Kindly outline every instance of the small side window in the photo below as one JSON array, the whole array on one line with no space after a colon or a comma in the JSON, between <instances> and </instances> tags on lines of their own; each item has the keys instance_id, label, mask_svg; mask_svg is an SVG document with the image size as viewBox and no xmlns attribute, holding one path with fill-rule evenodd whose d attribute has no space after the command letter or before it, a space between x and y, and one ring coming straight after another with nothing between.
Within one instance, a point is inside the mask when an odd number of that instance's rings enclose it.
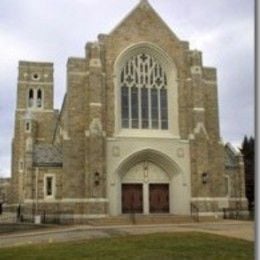
<instances>
[{"instance_id":1,"label":"small side window","mask_svg":"<svg viewBox=\"0 0 260 260\"><path fill-rule=\"evenodd\" d=\"M47 177L46 180L46 195L49 196L53 196L53 177Z\"/></svg>"},{"instance_id":2,"label":"small side window","mask_svg":"<svg viewBox=\"0 0 260 260\"><path fill-rule=\"evenodd\" d=\"M55 196L55 176L53 176L47 175L46 177L45 175L44 188L44 192L45 198L54 198Z\"/></svg>"},{"instance_id":3,"label":"small side window","mask_svg":"<svg viewBox=\"0 0 260 260\"><path fill-rule=\"evenodd\" d=\"M25 123L25 130L26 132L30 132L31 130L31 123L27 121Z\"/></svg>"}]
</instances>

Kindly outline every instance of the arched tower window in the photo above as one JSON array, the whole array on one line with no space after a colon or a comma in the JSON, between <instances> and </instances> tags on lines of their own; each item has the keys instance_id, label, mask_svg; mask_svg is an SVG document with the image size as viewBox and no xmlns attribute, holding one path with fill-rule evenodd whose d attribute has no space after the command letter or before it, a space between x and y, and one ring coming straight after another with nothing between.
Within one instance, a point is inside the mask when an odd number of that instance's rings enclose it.
<instances>
[{"instance_id":1,"label":"arched tower window","mask_svg":"<svg viewBox=\"0 0 260 260\"><path fill-rule=\"evenodd\" d=\"M28 99L28 105L29 107L33 107L34 105L34 90L32 89L29 90Z\"/></svg>"},{"instance_id":2,"label":"arched tower window","mask_svg":"<svg viewBox=\"0 0 260 260\"><path fill-rule=\"evenodd\" d=\"M41 108L42 106L42 91L43 90L39 89L37 91L37 98L36 105L37 103L37 108Z\"/></svg>"},{"instance_id":3,"label":"arched tower window","mask_svg":"<svg viewBox=\"0 0 260 260\"><path fill-rule=\"evenodd\" d=\"M33 88L29 89L28 96L28 107L34 109L39 108L37 109L43 108L43 94L44 94L42 89L38 88L39 89L31 89Z\"/></svg>"},{"instance_id":4,"label":"arched tower window","mask_svg":"<svg viewBox=\"0 0 260 260\"><path fill-rule=\"evenodd\" d=\"M156 59L156 58L143 52L131 57L130 59L126 61L120 72L121 103L121 128L142 129L168 129L168 109L167 86L167 76L160 63Z\"/></svg>"}]
</instances>

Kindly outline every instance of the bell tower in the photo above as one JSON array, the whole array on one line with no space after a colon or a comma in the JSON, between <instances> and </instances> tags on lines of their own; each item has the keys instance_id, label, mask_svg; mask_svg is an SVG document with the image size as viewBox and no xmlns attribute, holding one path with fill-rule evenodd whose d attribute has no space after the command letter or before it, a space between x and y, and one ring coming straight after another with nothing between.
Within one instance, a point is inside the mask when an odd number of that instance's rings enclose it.
<instances>
[{"instance_id":1,"label":"bell tower","mask_svg":"<svg viewBox=\"0 0 260 260\"><path fill-rule=\"evenodd\" d=\"M36 112L40 112L44 110L48 110L53 109L53 64L51 63L27 62L25 61L20 61L19 64L18 87L17 102L17 110L25 110L29 109Z\"/></svg>"},{"instance_id":2,"label":"bell tower","mask_svg":"<svg viewBox=\"0 0 260 260\"><path fill-rule=\"evenodd\" d=\"M13 194L11 199L15 203L23 201L25 192L25 176L32 168L32 164L33 148L35 144L42 142L51 143L52 139L53 131L55 124L55 112L53 108L53 63L48 63L36 62L20 61L18 71L17 99L15 115L15 122L14 135L12 149L12 153L13 157L12 162L12 186ZM30 142L30 153L28 153L28 145Z\"/></svg>"}]
</instances>

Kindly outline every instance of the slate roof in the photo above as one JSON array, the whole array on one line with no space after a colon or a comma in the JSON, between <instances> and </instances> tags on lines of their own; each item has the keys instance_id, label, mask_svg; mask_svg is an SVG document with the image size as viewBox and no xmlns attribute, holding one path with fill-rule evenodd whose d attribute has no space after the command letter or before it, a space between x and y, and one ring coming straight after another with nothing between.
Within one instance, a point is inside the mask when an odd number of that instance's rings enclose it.
<instances>
[{"instance_id":1,"label":"slate roof","mask_svg":"<svg viewBox=\"0 0 260 260\"><path fill-rule=\"evenodd\" d=\"M62 165L63 158L62 157L62 153L60 147L55 146L51 144L37 144L34 146L33 157L33 162L34 166L57 167L61 167Z\"/></svg>"},{"instance_id":2,"label":"slate roof","mask_svg":"<svg viewBox=\"0 0 260 260\"><path fill-rule=\"evenodd\" d=\"M239 153L234 149L235 148L230 145L232 144L227 144L226 146L225 144L225 167L228 168L237 168L239 165L239 158L238 160Z\"/></svg>"}]
</instances>

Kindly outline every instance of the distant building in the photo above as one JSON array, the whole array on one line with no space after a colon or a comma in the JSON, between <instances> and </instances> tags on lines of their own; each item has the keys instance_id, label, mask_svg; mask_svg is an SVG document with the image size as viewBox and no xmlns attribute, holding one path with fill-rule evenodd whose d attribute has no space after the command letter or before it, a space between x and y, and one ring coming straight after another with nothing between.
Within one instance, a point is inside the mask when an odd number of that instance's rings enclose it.
<instances>
[{"instance_id":1,"label":"distant building","mask_svg":"<svg viewBox=\"0 0 260 260\"><path fill-rule=\"evenodd\" d=\"M165 23L147 1L143 0L109 35L98 35L98 41L86 43L86 57L68 59L67 68L67 89L61 111L53 109L53 63L20 61L19 66L17 104L15 115L15 129L12 150L12 202L40 209L44 209L61 218L79 220L90 218L113 216L128 213L153 214L160 213L182 215L189 215L191 205L196 205L201 216L222 215L222 209L238 207L240 210L247 209L247 200L245 196L244 169L242 157L231 145L224 145L220 139L217 88L217 73L215 68L206 67L202 61L202 52L195 50L191 50L188 42L180 40Z\"/></svg>"}]
</instances>

